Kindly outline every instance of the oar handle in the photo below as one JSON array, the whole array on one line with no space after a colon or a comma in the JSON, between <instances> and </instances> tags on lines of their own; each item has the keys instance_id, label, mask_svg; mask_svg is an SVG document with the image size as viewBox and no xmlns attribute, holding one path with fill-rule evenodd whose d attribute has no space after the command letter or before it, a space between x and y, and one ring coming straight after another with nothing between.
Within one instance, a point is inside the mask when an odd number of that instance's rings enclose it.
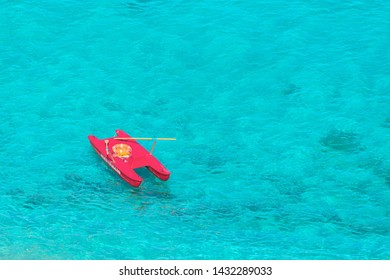
<instances>
[{"instance_id":1,"label":"oar handle","mask_svg":"<svg viewBox=\"0 0 390 280\"><path fill-rule=\"evenodd\" d=\"M105 143L106 154L108 155L108 149L109 151L108 146L109 140L106 140L104 141Z\"/></svg>"},{"instance_id":2,"label":"oar handle","mask_svg":"<svg viewBox=\"0 0 390 280\"><path fill-rule=\"evenodd\" d=\"M125 137L114 137L115 140L154 140L169 141L173 141L177 139L175 138L144 138L146 137L142 138Z\"/></svg>"},{"instance_id":3,"label":"oar handle","mask_svg":"<svg viewBox=\"0 0 390 280\"><path fill-rule=\"evenodd\" d=\"M115 161L113 157L109 151L108 145L109 141L109 140L106 139L104 142L105 142L106 147L106 151L107 157L108 155L115 164Z\"/></svg>"}]
</instances>

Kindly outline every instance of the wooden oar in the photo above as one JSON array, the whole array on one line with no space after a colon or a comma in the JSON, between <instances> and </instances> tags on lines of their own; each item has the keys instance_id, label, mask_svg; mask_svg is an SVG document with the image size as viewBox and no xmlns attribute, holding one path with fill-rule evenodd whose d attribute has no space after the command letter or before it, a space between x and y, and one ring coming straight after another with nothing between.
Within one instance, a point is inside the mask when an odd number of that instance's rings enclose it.
<instances>
[{"instance_id":1,"label":"wooden oar","mask_svg":"<svg viewBox=\"0 0 390 280\"><path fill-rule=\"evenodd\" d=\"M153 143L152 147L150 151L150 154L151 156L153 152L157 142L157 141L156 139Z\"/></svg>"},{"instance_id":2,"label":"wooden oar","mask_svg":"<svg viewBox=\"0 0 390 280\"><path fill-rule=\"evenodd\" d=\"M108 157L109 149L108 151L108 146L109 140L104 140L105 144L106 154Z\"/></svg>"},{"instance_id":3,"label":"wooden oar","mask_svg":"<svg viewBox=\"0 0 390 280\"><path fill-rule=\"evenodd\" d=\"M110 140L105 139L107 140L104 140L106 147L106 155L110 157L113 162L115 163L115 161L113 157L109 151L108 145L109 141Z\"/></svg>"},{"instance_id":4,"label":"wooden oar","mask_svg":"<svg viewBox=\"0 0 390 280\"><path fill-rule=\"evenodd\" d=\"M145 138L140 138L124 137L114 137L115 140L154 140L169 141L173 141L177 139L175 138L149 138L149 137L147 138L143 137Z\"/></svg>"}]
</instances>

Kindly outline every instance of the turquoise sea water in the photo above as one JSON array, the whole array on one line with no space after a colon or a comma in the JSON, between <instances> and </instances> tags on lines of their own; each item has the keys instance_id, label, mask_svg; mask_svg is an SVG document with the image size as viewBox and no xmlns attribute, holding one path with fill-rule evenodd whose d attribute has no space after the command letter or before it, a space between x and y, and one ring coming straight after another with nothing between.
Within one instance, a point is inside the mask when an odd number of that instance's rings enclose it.
<instances>
[{"instance_id":1,"label":"turquoise sea water","mask_svg":"<svg viewBox=\"0 0 390 280\"><path fill-rule=\"evenodd\" d=\"M0 259L390 259L390 4L386 1L298 1L180 0L22 1L0 0L0 158ZM159 142L154 153L173 174L168 182L160 182L144 170L139 173L145 180L139 189L133 189L108 168L88 144L87 135L93 134L100 138L112 136L118 127L137 137L178 137L176 142Z\"/></svg>"}]
</instances>

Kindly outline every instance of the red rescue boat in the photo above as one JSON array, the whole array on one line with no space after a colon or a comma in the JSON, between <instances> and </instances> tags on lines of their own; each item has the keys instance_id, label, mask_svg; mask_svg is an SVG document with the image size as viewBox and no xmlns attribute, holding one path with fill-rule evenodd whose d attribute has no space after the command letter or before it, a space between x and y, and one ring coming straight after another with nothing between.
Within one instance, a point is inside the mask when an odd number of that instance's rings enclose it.
<instances>
[{"instance_id":1,"label":"red rescue boat","mask_svg":"<svg viewBox=\"0 0 390 280\"><path fill-rule=\"evenodd\" d=\"M133 169L145 167L155 175L155 176L164 181L169 179L170 173L152 154L156 141L154 143L151 151L148 151L135 140L152 140L152 138L134 138L121 130L116 130L117 136L103 139L99 139L95 136L89 135L88 138L92 146L100 157L122 178L133 187L139 187L143 180ZM176 140L173 138L156 138L162 140Z\"/></svg>"}]
</instances>

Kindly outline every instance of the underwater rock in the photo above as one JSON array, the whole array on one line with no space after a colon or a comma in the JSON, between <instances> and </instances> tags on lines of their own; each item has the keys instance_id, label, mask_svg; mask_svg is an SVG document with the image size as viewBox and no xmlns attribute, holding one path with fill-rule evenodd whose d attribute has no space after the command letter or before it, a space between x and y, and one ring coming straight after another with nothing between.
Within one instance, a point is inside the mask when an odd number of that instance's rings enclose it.
<instances>
[{"instance_id":1,"label":"underwater rock","mask_svg":"<svg viewBox=\"0 0 390 280\"><path fill-rule=\"evenodd\" d=\"M144 10L144 8L140 5L136 3L131 2L126 4L127 8L136 12L143 12Z\"/></svg>"},{"instance_id":2,"label":"underwater rock","mask_svg":"<svg viewBox=\"0 0 390 280\"><path fill-rule=\"evenodd\" d=\"M390 165L389 167L387 163L386 165L386 161L380 158L369 158L368 160L360 162L359 167L359 168L363 168L369 170L370 170L379 178L383 179L385 184L389 186L390 188ZM365 189L365 186L361 186L363 187L360 187L360 190Z\"/></svg>"},{"instance_id":3,"label":"underwater rock","mask_svg":"<svg viewBox=\"0 0 390 280\"><path fill-rule=\"evenodd\" d=\"M352 224L344 224L344 225L352 234L361 236L362 235L379 235L388 236L390 232L390 230L388 227L384 227L379 223L374 222L376 221L370 222L365 222L361 221L363 222Z\"/></svg>"},{"instance_id":4,"label":"underwater rock","mask_svg":"<svg viewBox=\"0 0 390 280\"><path fill-rule=\"evenodd\" d=\"M218 169L224 166L225 165L225 161L221 156L214 154L210 147L206 145L202 144L198 145L196 145L186 149L184 153L185 153L185 155L193 164L205 167L207 172L208 171L212 171L216 169Z\"/></svg>"},{"instance_id":5,"label":"underwater rock","mask_svg":"<svg viewBox=\"0 0 390 280\"><path fill-rule=\"evenodd\" d=\"M48 202L48 198L40 194L36 194L29 196L29 197L25 202L23 207L27 208L34 209L38 207L43 207L47 206Z\"/></svg>"},{"instance_id":6,"label":"underwater rock","mask_svg":"<svg viewBox=\"0 0 390 280\"><path fill-rule=\"evenodd\" d=\"M390 174L384 177L386 183L390 188Z\"/></svg>"},{"instance_id":7,"label":"underwater rock","mask_svg":"<svg viewBox=\"0 0 390 280\"><path fill-rule=\"evenodd\" d=\"M282 90L282 93L285 95L290 95L298 93L298 92L302 89L294 84L289 84L287 87Z\"/></svg>"},{"instance_id":8,"label":"underwater rock","mask_svg":"<svg viewBox=\"0 0 390 280\"><path fill-rule=\"evenodd\" d=\"M14 197L19 196L23 196L24 194L24 190L22 189L16 188L14 189L10 189L5 192L5 195L14 196Z\"/></svg>"},{"instance_id":9,"label":"underwater rock","mask_svg":"<svg viewBox=\"0 0 390 280\"><path fill-rule=\"evenodd\" d=\"M75 181L75 182L79 182L83 180L82 177L76 174L72 173L67 173L69 174L65 174L64 176L66 180Z\"/></svg>"},{"instance_id":10,"label":"underwater rock","mask_svg":"<svg viewBox=\"0 0 390 280\"><path fill-rule=\"evenodd\" d=\"M285 195L286 195L288 199L293 200L300 201L303 194L305 193L306 189L305 185L302 183L300 179L291 177L282 176L278 174L261 174L259 178L262 181L266 181L273 185L279 192L280 194Z\"/></svg>"},{"instance_id":11,"label":"underwater rock","mask_svg":"<svg viewBox=\"0 0 390 280\"><path fill-rule=\"evenodd\" d=\"M350 132L346 132L338 130L330 130L327 135L320 140L320 143L325 146L334 150L343 151L355 151L359 149L360 149L360 144L358 140L358 136L356 133Z\"/></svg>"},{"instance_id":12,"label":"underwater rock","mask_svg":"<svg viewBox=\"0 0 390 280\"><path fill-rule=\"evenodd\" d=\"M168 4L167 3L160 0L132 0L134 1L129 1L126 5L128 9L133 11L136 12L147 12L148 10L152 10L157 6L164 5Z\"/></svg>"},{"instance_id":13,"label":"underwater rock","mask_svg":"<svg viewBox=\"0 0 390 280\"><path fill-rule=\"evenodd\" d=\"M103 106L108 110L112 112L119 112L123 111L122 105L118 103L116 103L112 101L107 101L103 103Z\"/></svg>"},{"instance_id":14,"label":"underwater rock","mask_svg":"<svg viewBox=\"0 0 390 280\"><path fill-rule=\"evenodd\" d=\"M385 128L390 128L390 117L389 117L385 119L381 126Z\"/></svg>"}]
</instances>

